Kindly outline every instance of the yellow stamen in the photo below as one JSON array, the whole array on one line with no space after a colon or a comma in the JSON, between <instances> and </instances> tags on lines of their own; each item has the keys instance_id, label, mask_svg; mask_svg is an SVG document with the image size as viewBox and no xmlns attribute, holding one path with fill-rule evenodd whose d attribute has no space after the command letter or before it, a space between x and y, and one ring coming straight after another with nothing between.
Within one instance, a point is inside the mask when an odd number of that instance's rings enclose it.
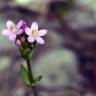
<instances>
[{"instance_id":1,"label":"yellow stamen","mask_svg":"<svg viewBox=\"0 0 96 96\"><path fill-rule=\"evenodd\" d=\"M33 32L33 36L36 37L38 36L38 31L36 30L31 31Z\"/></svg>"},{"instance_id":2,"label":"yellow stamen","mask_svg":"<svg viewBox=\"0 0 96 96\"><path fill-rule=\"evenodd\" d=\"M11 27L12 32L15 33L16 33L16 24L12 24L14 25Z\"/></svg>"}]
</instances>

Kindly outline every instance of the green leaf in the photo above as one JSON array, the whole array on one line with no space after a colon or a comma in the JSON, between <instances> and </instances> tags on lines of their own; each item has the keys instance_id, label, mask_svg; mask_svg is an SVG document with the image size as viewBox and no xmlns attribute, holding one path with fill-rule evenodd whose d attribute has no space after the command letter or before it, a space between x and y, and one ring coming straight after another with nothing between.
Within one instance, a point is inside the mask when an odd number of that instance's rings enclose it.
<instances>
[{"instance_id":1,"label":"green leaf","mask_svg":"<svg viewBox=\"0 0 96 96\"><path fill-rule=\"evenodd\" d=\"M43 78L42 77L41 75L37 77L32 81L31 86L33 86L39 81Z\"/></svg>"},{"instance_id":2,"label":"green leaf","mask_svg":"<svg viewBox=\"0 0 96 96\"><path fill-rule=\"evenodd\" d=\"M40 76L39 76L35 78L35 82L40 81L42 78L41 74Z\"/></svg>"},{"instance_id":3,"label":"green leaf","mask_svg":"<svg viewBox=\"0 0 96 96\"><path fill-rule=\"evenodd\" d=\"M20 67L20 71L22 78L25 82L27 85L31 85L30 80L29 73L27 69L25 68L23 64L21 64Z\"/></svg>"}]
</instances>

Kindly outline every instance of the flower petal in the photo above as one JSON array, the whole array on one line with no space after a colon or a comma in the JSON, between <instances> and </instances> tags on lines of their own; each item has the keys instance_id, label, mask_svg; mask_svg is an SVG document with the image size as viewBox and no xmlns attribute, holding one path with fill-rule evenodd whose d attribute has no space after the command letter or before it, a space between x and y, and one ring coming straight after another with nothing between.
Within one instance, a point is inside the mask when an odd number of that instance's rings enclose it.
<instances>
[{"instance_id":1,"label":"flower petal","mask_svg":"<svg viewBox=\"0 0 96 96\"><path fill-rule=\"evenodd\" d=\"M29 36L27 40L28 40L28 42L32 43L33 41L34 43L35 39L33 36Z\"/></svg>"},{"instance_id":2,"label":"flower petal","mask_svg":"<svg viewBox=\"0 0 96 96\"><path fill-rule=\"evenodd\" d=\"M40 37L36 37L36 41L41 44L44 44L44 40Z\"/></svg>"},{"instance_id":3,"label":"flower petal","mask_svg":"<svg viewBox=\"0 0 96 96\"><path fill-rule=\"evenodd\" d=\"M19 29L21 30L17 30L16 34L20 35L21 34L23 33L23 29Z\"/></svg>"},{"instance_id":4,"label":"flower petal","mask_svg":"<svg viewBox=\"0 0 96 96\"><path fill-rule=\"evenodd\" d=\"M25 33L28 35L32 35L32 32L30 28L28 27L25 28Z\"/></svg>"},{"instance_id":5,"label":"flower petal","mask_svg":"<svg viewBox=\"0 0 96 96\"><path fill-rule=\"evenodd\" d=\"M38 32L38 36L43 36L47 34L47 30L45 29L43 29Z\"/></svg>"},{"instance_id":6,"label":"flower petal","mask_svg":"<svg viewBox=\"0 0 96 96\"><path fill-rule=\"evenodd\" d=\"M7 29L6 29L1 32L1 33L6 36L9 36L10 35L10 31Z\"/></svg>"},{"instance_id":7,"label":"flower petal","mask_svg":"<svg viewBox=\"0 0 96 96\"><path fill-rule=\"evenodd\" d=\"M31 30L35 30L33 29L38 30L38 24L35 22L33 22L31 26Z\"/></svg>"},{"instance_id":8,"label":"flower petal","mask_svg":"<svg viewBox=\"0 0 96 96\"><path fill-rule=\"evenodd\" d=\"M18 22L16 26L17 29L20 29L22 26L24 22L23 20L22 20Z\"/></svg>"},{"instance_id":9,"label":"flower petal","mask_svg":"<svg viewBox=\"0 0 96 96\"><path fill-rule=\"evenodd\" d=\"M14 41L15 41L16 37L16 34L13 34L9 36L9 40Z\"/></svg>"},{"instance_id":10,"label":"flower petal","mask_svg":"<svg viewBox=\"0 0 96 96\"><path fill-rule=\"evenodd\" d=\"M7 28L9 29L14 25L13 21L10 20L9 19L6 23Z\"/></svg>"}]
</instances>

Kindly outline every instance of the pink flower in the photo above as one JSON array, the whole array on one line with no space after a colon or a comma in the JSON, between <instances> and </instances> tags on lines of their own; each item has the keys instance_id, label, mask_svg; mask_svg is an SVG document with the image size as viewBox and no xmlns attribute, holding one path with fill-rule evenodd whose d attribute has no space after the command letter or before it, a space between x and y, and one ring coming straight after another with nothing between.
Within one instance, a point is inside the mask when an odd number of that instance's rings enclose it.
<instances>
[{"instance_id":1,"label":"pink flower","mask_svg":"<svg viewBox=\"0 0 96 96\"><path fill-rule=\"evenodd\" d=\"M28 39L27 37L28 42L32 43L33 42L36 40L39 44L44 44L44 41L41 36L43 36L47 34L47 30L43 29L38 31L38 24L35 22L33 22L31 26L31 28L27 27L25 28L25 32L28 36Z\"/></svg>"},{"instance_id":2,"label":"pink flower","mask_svg":"<svg viewBox=\"0 0 96 96\"><path fill-rule=\"evenodd\" d=\"M9 41L10 40L14 41L15 40L17 35L19 35L23 33L23 29L20 29L23 23L23 20L19 21L20 22L16 25L13 21L9 20L6 22L6 27L8 28L4 30L3 29L2 34L9 37Z\"/></svg>"}]
</instances>

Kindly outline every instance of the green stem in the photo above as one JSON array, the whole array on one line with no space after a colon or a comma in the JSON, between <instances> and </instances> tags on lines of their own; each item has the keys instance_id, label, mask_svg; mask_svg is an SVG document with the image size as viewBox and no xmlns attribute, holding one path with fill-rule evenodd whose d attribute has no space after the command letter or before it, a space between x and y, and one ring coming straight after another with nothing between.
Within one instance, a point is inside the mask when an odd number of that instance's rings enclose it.
<instances>
[{"instance_id":1,"label":"green stem","mask_svg":"<svg viewBox=\"0 0 96 96\"><path fill-rule=\"evenodd\" d=\"M33 75L31 69L31 65L30 60L26 60L27 65L30 77L30 81L32 84L33 79L34 81ZM33 86L32 87L32 96L37 96L36 93L35 89L35 85Z\"/></svg>"}]
</instances>

